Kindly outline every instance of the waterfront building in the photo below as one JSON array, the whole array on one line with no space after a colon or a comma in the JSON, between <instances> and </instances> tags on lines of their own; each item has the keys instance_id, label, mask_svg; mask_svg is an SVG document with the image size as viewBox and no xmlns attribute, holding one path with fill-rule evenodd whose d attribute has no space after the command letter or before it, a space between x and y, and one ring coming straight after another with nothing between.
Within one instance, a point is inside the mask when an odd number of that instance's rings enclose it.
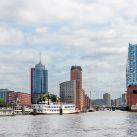
<instances>
[{"instance_id":1,"label":"waterfront building","mask_svg":"<svg viewBox=\"0 0 137 137\"><path fill-rule=\"evenodd\" d=\"M92 100L92 103L93 107L103 107L105 103L104 104L104 99L96 99Z\"/></svg>"},{"instance_id":2,"label":"waterfront building","mask_svg":"<svg viewBox=\"0 0 137 137\"><path fill-rule=\"evenodd\" d=\"M84 89L82 89L81 96L81 111L87 111L85 110L89 109L91 101L90 100L90 99L87 94L86 94Z\"/></svg>"},{"instance_id":3,"label":"waterfront building","mask_svg":"<svg viewBox=\"0 0 137 137\"><path fill-rule=\"evenodd\" d=\"M111 106L115 106L115 100L111 99Z\"/></svg>"},{"instance_id":4,"label":"waterfront building","mask_svg":"<svg viewBox=\"0 0 137 137\"><path fill-rule=\"evenodd\" d=\"M76 80L76 89L75 100L76 98L75 104L76 106L80 111L81 107L81 99L82 85L82 70L81 66L72 66L71 69L71 80Z\"/></svg>"},{"instance_id":5,"label":"waterfront building","mask_svg":"<svg viewBox=\"0 0 137 137\"><path fill-rule=\"evenodd\" d=\"M106 94L103 94L104 103L106 107L110 107L111 105L111 95L108 93L104 93Z\"/></svg>"},{"instance_id":6,"label":"waterfront building","mask_svg":"<svg viewBox=\"0 0 137 137\"><path fill-rule=\"evenodd\" d=\"M31 106L31 94L26 93L22 92L15 92L13 93L14 95L14 101L16 105L23 106Z\"/></svg>"},{"instance_id":7,"label":"waterfront building","mask_svg":"<svg viewBox=\"0 0 137 137\"><path fill-rule=\"evenodd\" d=\"M127 105L129 108L130 109L132 105L136 105L137 103L137 44L129 44L128 51L128 59L127 64L126 75L127 91Z\"/></svg>"},{"instance_id":8,"label":"waterfront building","mask_svg":"<svg viewBox=\"0 0 137 137\"><path fill-rule=\"evenodd\" d=\"M40 61L36 66L35 64L35 68L31 68L31 103L33 104L37 103L38 98L42 95L48 92L48 70L46 70L44 64L43 66L40 59Z\"/></svg>"},{"instance_id":9,"label":"waterfront building","mask_svg":"<svg viewBox=\"0 0 137 137\"><path fill-rule=\"evenodd\" d=\"M122 102L123 106L126 106L127 99L127 95L128 94L124 93L122 95Z\"/></svg>"},{"instance_id":10,"label":"waterfront building","mask_svg":"<svg viewBox=\"0 0 137 137\"><path fill-rule=\"evenodd\" d=\"M137 86L137 44L134 45L129 43L128 51L128 55L127 70L127 87L133 86Z\"/></svg>"},{"instance_id":11,"label":"waterfront building","mask_svg":"<svg viewBox=\"0 0 137 137\"><path fill-rule=\"evenodd\" d=\"M0 89L0 99L4 100L7 104L12 104L14 99L14 94L13 96L14 91L10 91L9 89Z\"/></svg>"},{"instance_id":12,"label":"waterfront building","mask_svg":"<svg viewBox=\"0 0 137 137\"><path fill-rule=\"evenodd\" d=\"M60 101L63 103L74 103L77 109L79 109L79 111L86 111L90 106L90 99L85 93L84 89L82 89L82 68L79 66L73 66L71 67L70 78L72 80L64 82L60 84Z\"/></svg>"},{"instance_id":13,"label":"waterfront building","mask_svg":"<svg viewBox=\"0 0 137 137\"><path fill-rule=\"evenodd\" d=\"M116 99L115 100L115 106L118 107L124 106L123 105L122 98L118 98Z\"/></svg>"},{"instance_id":14,"label":"waterfront building","mask_svg":"<svg viewBox=\"0 0 137 137\"><path fill-rule=\"evenodd\" d=\"M89 96L87 94L86 96L86 100L87 106L86 107L87 109L90 108L91 103L90 105L91 101L91 100Z\"/></svg>"},{"instance_id":15,"label":"waterfront building","mask_svg":"<svg viewBox=\"0 0 137 137\"><path fill-rule=\"evenodd\" d=\"M63 103L70 103L75 104L75 100L76 86L76 81L74 80L70 80L72 81L67 81L60 84L60 101Z\"/></svg>"},{"instance_id":16,"label":"waterfront building","mask_svg":"<svg viewBox=\"0 0 137 137\"><path fill-rule=\"evenodd\" d=\"M132 105L136 105L137 103L137 86L132 86L134 87L128 87L127 90L127 105L129 108L130 109Z\"/></svg>"},{"instance_id":17,"label":"waterfront building","mask_svg":"<svg viewBox=\"0 0 137 137\"><path fill-rule=\"evenodd\" d=\"M80 101L81 105L81 109L79 110L84 111L86 110L86 103L87 103L86 99L86 95L84 89L82 89L81 94L81 103Z\"/></svg>"},{"instance_id":18,"label":"waterfront building","mask_svg":"<svg viewBox=\"0 0 137 137\"><path fill-rule=\"evenodd\" d=\"M11 91L8 89L0 89L0 99L3 99L7 104L12 105L14 102L15 105L19 104L21 106L30 106L31 104L31 95L27 93L19 92Z\"/></svg>"}]
</instances>

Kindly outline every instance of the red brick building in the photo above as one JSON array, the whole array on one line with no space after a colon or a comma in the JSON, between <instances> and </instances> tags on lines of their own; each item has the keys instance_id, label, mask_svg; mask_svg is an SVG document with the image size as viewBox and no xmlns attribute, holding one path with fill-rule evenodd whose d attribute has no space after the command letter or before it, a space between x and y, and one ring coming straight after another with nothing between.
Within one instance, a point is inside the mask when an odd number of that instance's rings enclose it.
<instances>
[{"instance_id":1,"label":"red brick building","mask_svg":"<svg viewBox=\"0 0 137 137\"><path fill-rule=\"evenodd\" d=\"M81 66L72 66L71 69L71 80L75 80L76 81L76 85L75 100L75 106L81 111L85 111L89 108L90 104L90 100L89 98L85 93L84 89L82 89L82 70Z\"/></svg>"},{"instance_id":2,"label":"red brick building","mask_svg":"<svg viewBox=\"0 0 137 137\"><path fill-rule=\"evenodd\" d=\"M14 92L14 98L16 103L19 103L20 106L31 106L31 95L27 93L19 92Z\"/></svg>"},{"instance_id":3,"label":"red brick building","mask_svg":"<svg viewBox=\"0 0 137 137\"><path fill-rule=\"evenodd\" d=\"M71 80L76 80L76 87L75 100L75 104L78 109L81 110L81 98L82 84L82 68L79 66L72 66L71 69Z\"/></svg>"},{"instance_id":4,"label":"red brick building","mask_svg":"<svg viewBox=\"0 0 137 137\"><path fill-rule=\"evenodd\" d=\"M84 89L82 89L81 94L81 111L85 111L90 108L90 99L85 93Z\"/></svg>"},{"instance_id":5,"label":"red brick building","mask_svg":"<svg viewBox=\"0 0 137 137\"><path fill-rule=\"evenodd\" d=\"M85 96L85 92L82 88L81 93L81 111L85 111L86 110L86 106L85 101L86 103Z\"/></svg>"},{"instance_id":6,"label":"red brick building","mask_svg":"<svg viewBox=\"0 0 137 137\"><path fill-rule=\"evenodd\" d=\"M135 87L128 87L127 90L127 105L130 109L132 105L136 105L137 103L137 86Z\"/></svg>"},{"instance_id":7,"label":"red brick building","mask_svg":"<svg viewBox=\"0 0 137 137\"><path fill-rule=\"evenodd\" d=\"M13 103L17 104L17 103L21 106L30 106L31 104L31 95L27 93L19 92L11 91L7 89L0 89L0 99L3 99L7 104L12 105Z\"/></svg>"}]
</instances>

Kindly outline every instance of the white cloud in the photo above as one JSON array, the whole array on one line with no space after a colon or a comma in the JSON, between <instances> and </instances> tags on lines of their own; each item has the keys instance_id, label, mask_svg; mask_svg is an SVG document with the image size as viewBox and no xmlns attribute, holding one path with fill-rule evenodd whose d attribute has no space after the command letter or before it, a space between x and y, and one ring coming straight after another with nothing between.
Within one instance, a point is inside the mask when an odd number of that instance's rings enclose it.
<instances>
[{"instance_id":1,"label":"white cloud","mask_svg":"<svg viewBox=\"0 0 137 137\"><path fill-rule=\"evenodd\" d=\"M107 6L95 3L91 4L84 4L76 0L62 0L58 1L54 0L29 0L25 1L21 0L22 1L13 0L10 2L2 0L1 5L1 11L2 13L0 15L1 19L11 21L17 22L21 21L35 24L40 23L44 24L46 23L68 21L72 20L74 22L87 22L91 23L92 22L102 21L110 17L112 13L111 8L107 7Z\"/></svg>"},{"instance_id":2,"label":"white cloud","mask_svg":"<svg viewBox=\"0 0 137 137\"><path fill-rule=\"evenodd\" d=\"M71 0L19 0L1 0L0 5L0 46L2 47L0 50L0 62L2 70L0 71L0 75L7 73L8 76L0 78L0 81L4 81L8 80L8 84L1 83L1 85L16 88L12 85L21 85L16 87L19 89L23 89L27 91L29 90L30 67L33 67L38 60L37 58L40 51L43 51L43 63L48 65L50 80L50 90L53 91L58 92L58 83L69 79L69 73L71 65L81 65L83 69L84 86L87 91L93 86L94 89L100 91L101 95L109 87L115 97L118 97L125 89L125 67L127 55L127 48L129 42L137 43L136 10L137 1L111 0ZM18 71L17 68L21 68Z\"/></svg>"},{"instance_id":3,"label":"white cloud","mask_svg":"<svg viewBox=\"0 0 137 137\"><path fill-rule=\"evenodd\" d=\"M17 46L23 44L24 39L23 35L21 31L13 28L10 28L0 27L0 46L10 45Z\"/></svg>"}]
</instances>

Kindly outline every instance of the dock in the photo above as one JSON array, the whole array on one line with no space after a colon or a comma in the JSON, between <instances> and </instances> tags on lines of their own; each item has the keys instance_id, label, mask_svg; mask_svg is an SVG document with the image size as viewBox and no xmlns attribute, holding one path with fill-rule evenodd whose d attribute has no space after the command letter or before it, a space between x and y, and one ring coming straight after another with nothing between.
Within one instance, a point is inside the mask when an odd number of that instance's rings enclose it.
<instances>
[{"instance_id":1,"label":"dock","mask_svg":"<svg viewBox=\"0 0 137 137\"><path fill-rule=\"evenodd\" d=\"M13 116L13 110L9 108L0 108L0 116Z\"/></svg>"}]
</instances>

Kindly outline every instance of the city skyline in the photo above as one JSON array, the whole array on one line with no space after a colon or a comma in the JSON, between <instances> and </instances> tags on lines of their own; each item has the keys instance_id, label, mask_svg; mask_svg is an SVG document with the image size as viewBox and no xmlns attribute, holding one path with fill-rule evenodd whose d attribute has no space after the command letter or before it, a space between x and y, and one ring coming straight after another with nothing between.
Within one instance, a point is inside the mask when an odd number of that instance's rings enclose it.
<instances>
[{"instance_id":1,"label":"city skyline","mask_svg":"<svg viewBox=\"0 0 137 137\"><path fill-rule=\"evenodd\" d=\"M94 97L100 98L104 92L109 92L112 96L112 98L118 98L126 89L126 64L128 53L128 43L137 44L136 34L137 30L136 23L136 17L137 11L136 7L137 3L136 1L133 2L121 0L117 1L113 0L112 1L108 0L104 1L98 0L59 0L61 1L49 0L45 1L41 0L38 2L35 0L26 0L18 2L17 0L2 0L0 3L0 61L1 68L0 73L0 80L1 84L0 88L6 88L17 91L21 91L30 93L30 68L34 66L38 61L39 52L42 52L42 61L43 63L49 71L49 91L59 95L59 84L69 78L69 68L74 64L81 66L83 70L83 87L88 95L89 90L95 91Z\"/></svg>"}]
</instances>

